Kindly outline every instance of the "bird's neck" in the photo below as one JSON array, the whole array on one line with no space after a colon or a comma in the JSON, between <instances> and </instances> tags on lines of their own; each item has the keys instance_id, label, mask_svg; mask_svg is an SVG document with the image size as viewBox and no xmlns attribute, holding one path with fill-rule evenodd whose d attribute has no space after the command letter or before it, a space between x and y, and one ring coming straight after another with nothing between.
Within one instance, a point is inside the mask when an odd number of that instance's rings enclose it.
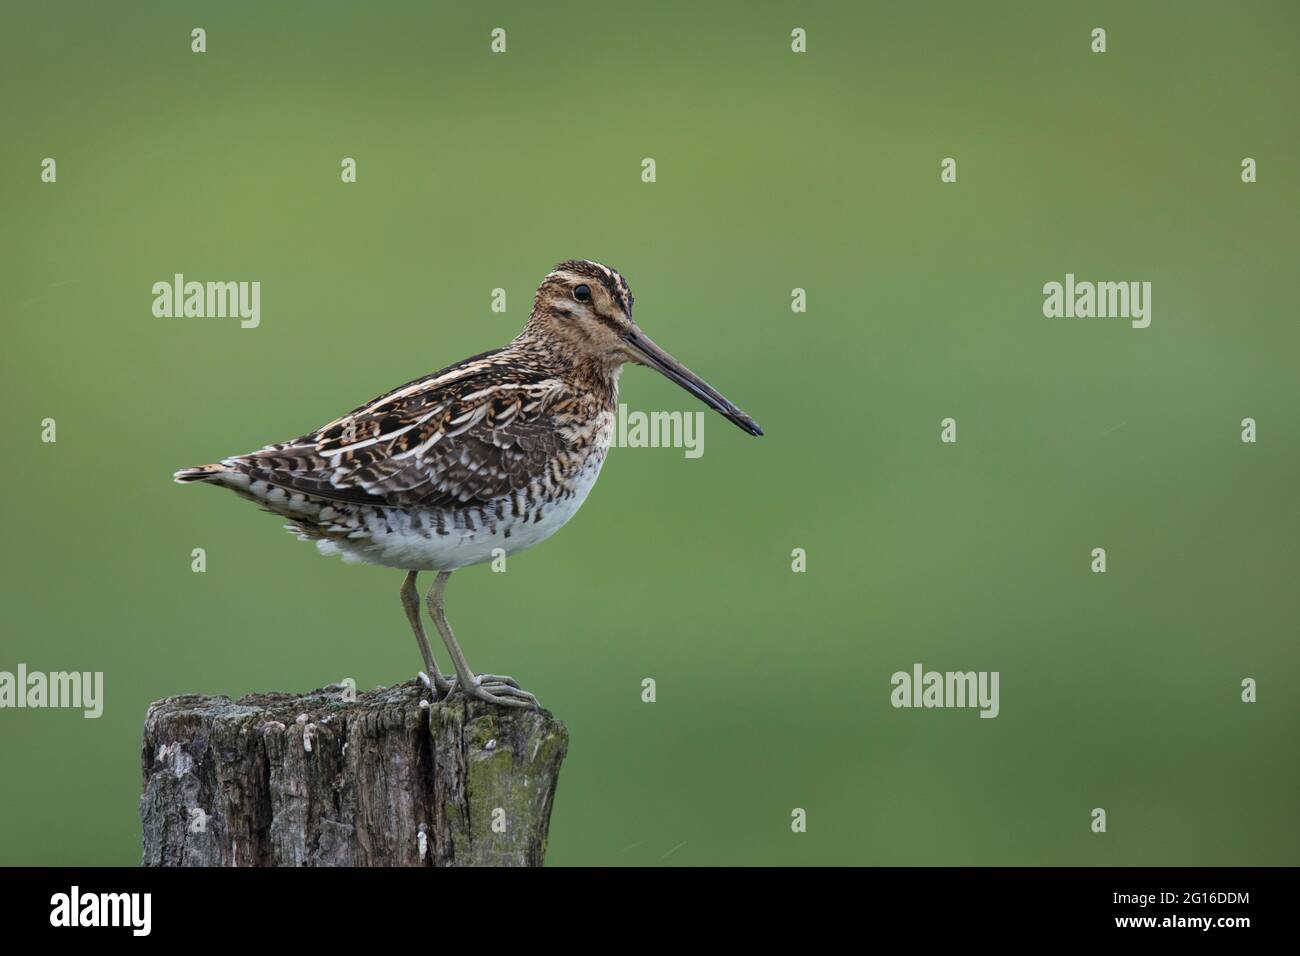
<instances>
[{"instance_id":1,"label":"bird's neck","mask_svg":"<svg viewBox=\"0 0 1300 956\"><path fill-rule=\"evenodd\" d=\"M530 322L511 343L510 348L528 356L529 361L539 365L557 377L569 383L577 390L594 394L602 406L612 409L617 405L618 385L624 360L594 355L554 336L541 334Z\"/></svg>"}]
</instances>

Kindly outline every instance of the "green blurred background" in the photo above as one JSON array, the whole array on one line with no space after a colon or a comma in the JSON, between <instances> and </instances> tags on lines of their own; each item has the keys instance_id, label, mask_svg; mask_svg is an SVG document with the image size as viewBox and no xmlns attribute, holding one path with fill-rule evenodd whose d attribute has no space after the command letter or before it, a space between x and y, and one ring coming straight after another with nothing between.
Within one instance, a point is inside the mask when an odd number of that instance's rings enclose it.
<instances>
[{"instance_id":1,"label":"green blurred background","mask_svg":"<svg viewBox=\"0 0 1300 956\"><path fill-rule=\"evenodd\" d=\"M409 679L420 663L397 599L400 572L328 561L232 494L173 485L171 471L298 435L389 388L511 338L526 318L535 284L558 259L589 256L620 267L634 288L640 325L760 421L768 435L754 440L710 413L702 459L672 449L614 450L588 503L563 533L494 574L482 566L451 579L448 612L475 667L516 675L568 724L572 742L554 809L550 864L1299 864L1298 665L1297 183L1300 16L1294 3L886 4L496 4L485 14L454 4L6 3L0 22L0 267L5 495L0 669L105 671L106 713L0 710L0 863L138 863L139 731L149 701L172 694L303 691L350 676L363 688ZM892 709L889 676L918 662L938 670L1000 670L1002 715ZM1041 286L1070 272L1082 279L1152 281L1153 324L1043 318ZM261 281L262 323L153 318L151 285L179 271L191 279ZM647 370L629 369L622 392L631 409L696 409L690 398ZM959 444L940 444L939 420L957 418ZM1109 573L1089 573L1091 548L1108 549ZM957 158L959 182L940 184L939 162ZM1259 421L1258 445L1239 441L1244 416ZM359 182L340 183L342 157L358 159ZM1107 809L1109 833L1090 833L1091 808ZM791 314L791 288L808 289L808 313ZM495 26L508 29L508 53L487 50ZM808 30L808 54L789 52L794 26ZM1259 161L1258 184L1239 181L1244 156ZM508 314L488 310L494 286L508 290ZM1108 29L1108 53L1089 52L1094 26ZM1238 700L1246 676L1259 680L1259 703ZM190 53L192 27L207 29L208 53ZM38 181L45 156L58 160L58 183ZM58 420L58 444L40 443L44 417ZM192 548L207 549L208 573L190 572ZM657 159L658 182L641 183L641 158ZM808 810L808 833L791 833L793 807ZM808 550L807 574L790 572L794 547ZM658 703L640 702L645 676L658 680Z\"/></svg>"}]
</instances>

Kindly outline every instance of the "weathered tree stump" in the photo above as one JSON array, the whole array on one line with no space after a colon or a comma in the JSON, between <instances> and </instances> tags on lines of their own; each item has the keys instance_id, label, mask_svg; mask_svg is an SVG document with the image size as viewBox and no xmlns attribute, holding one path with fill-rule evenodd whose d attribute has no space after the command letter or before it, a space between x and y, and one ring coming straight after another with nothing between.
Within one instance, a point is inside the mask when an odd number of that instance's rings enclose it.
<instances>
[{"instance_id":1,"label":"weathered tree stump","mask_svg":"<svg viewBox=\"0 0 1300 956\"><path fill-rule=\"evenodd\" d=\"M459 699L422 707L423 687L415 682L358 693L341 684L300 695L254 694L233 702L228 697L179 696L152 703L145 720L142 755L143 783L140 807L145 866L389 866L542 865L559 768L567 749L567 728L547 712L503 708Z\"/></svg>"}]
</instances>

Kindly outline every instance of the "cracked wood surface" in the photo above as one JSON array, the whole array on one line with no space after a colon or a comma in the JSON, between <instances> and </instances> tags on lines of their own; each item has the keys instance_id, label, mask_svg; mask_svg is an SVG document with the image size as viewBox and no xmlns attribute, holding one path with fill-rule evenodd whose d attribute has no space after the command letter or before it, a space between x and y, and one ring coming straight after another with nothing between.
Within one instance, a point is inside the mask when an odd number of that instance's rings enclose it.
<instances>
[{"instance_id":1,"label":"cracked wood surface","mask_svg":"<svg viewBox=\"0 0 1300 956\"><path fill-rule=\"evenodd\" d=\"M385 866L542 865L559 769L567 749L567 728L547 712L501 708L462 699L422 708L423 687L415 682L359 693L338 685L302 695L256 694L234 701L226 697L176 696L152 704L145 719L142 758L143 865L149 866Z\"/></svg>"}]
</instances>

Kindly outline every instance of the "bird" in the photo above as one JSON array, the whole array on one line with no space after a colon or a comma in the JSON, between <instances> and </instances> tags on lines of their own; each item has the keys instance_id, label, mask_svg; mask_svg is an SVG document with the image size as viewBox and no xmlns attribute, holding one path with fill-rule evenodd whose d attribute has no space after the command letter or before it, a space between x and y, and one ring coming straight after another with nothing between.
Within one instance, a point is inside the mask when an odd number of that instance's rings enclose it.
<instances>
[{"instance_id":1,"label":"bird","mask_svg":"<svg viewBox=\"0 0 1300 956\"><path fill-rule=\"evenodd\" d=\"M407 572L399 596L425 666L418 676L438 703L455 693L498 706L540 709L538 699L510 676L472 672L448 622L444 598L447 581L454 571L528 549L549 538L574 516L592 490L612 442L622 368L629 362L654 369L752 436L764 434L756 422L658 345L633 320L633 295L619 271L590 259L560 262L539 284L527 322L511 342L400 386L298 438L174 473L175 482L219 485L289 521L284 527L326 554ZM423 626L416 580L419 572L436 573L424 602L451 660L454 677L440 672Z\"/></svg>"}]
</instances>

